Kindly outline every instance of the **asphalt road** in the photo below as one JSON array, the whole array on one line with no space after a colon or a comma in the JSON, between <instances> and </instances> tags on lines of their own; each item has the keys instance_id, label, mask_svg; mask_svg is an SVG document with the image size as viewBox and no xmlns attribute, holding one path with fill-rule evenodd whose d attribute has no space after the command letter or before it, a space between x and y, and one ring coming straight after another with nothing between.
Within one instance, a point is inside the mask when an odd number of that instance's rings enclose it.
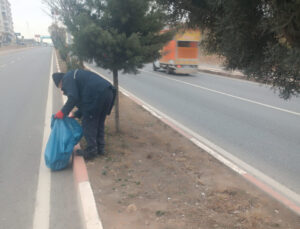
<instances>
[{"instance_id":1,"label":"asphalt road","mask_svg":"<svg viewBox=\"0 0 300 229\"><path fill-rule=\"evenodd\" d=\"M39 172L39 168L41 157L45 118L52 49L50 48L34 48L25 50L11 51L0 53L0 139L0 229L20 228L25 229L32 229L33 223L33 216L36 206L37 185ZM77 201L71 168L69 168L61 172L51 173L50 185L50 200L49 227L44 228L62 229L69 228L79 229L82 228L78 210ZM53 113L59 109L62 104L61 96L56 88L52 88L53 92Z\"/></svg>"},{"instance_id":2,"label":"asphalt road","mask_svg":"<svg viewBox=\"0 0 300 229\"><path fill-rule=\"evenodd\" d=\"M147 65L138 75L119 73L119 81L121 86L154 107L185 126L194 132L207 139L278 182L296 193L300 194L300 108L300 98L294 98L288 101L283 100L268 87L251 82L210 74L200 73L188 76L184 75L168 75L162 72L154 72L151 65ZM112 73L91 65L96 70L112 79Z\"/></svg>"}]
</instances>

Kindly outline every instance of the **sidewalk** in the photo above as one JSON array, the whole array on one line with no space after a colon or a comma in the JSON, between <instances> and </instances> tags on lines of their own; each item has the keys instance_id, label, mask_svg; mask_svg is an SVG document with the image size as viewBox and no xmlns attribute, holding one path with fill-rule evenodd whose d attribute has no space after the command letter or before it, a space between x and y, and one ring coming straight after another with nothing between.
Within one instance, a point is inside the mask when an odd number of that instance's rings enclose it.
<instances>
[{"instance_id":1,"label":"sidewalk","mask_svg":"<svg viewBox=\"0 0 300 229\"><path fill-rule=\"evenodd\" d=\"M27 49L32 48L35 46L30 47L32 46L28 47L30 46L18 46L14 45L16 46L4 46L0 47L0 52L1 56L3 54L5 54L18 51Z\"/></svg>"},{"instance_id":2,"label":"sidewalk","mask_svg":"<svg viewBox=\"0 0 300 229\"><path fill-rule=\"evenodd\" d=\"M233 71L225 70L222 66L217 64L199 63L198 68L199 71L202 72L209 73L226 76L229 76L237 78L245 79L246 77L242 72L235 70L237 71Z\"/></svg>"},{"instance_id":3,"label":"sidewalk","mask_svg":"<svg viewBox=\"0 0 300 229\"><path fill-rule=\"evenodd\" d=\"M0 46L0 51L4 51L17 49L27 47L25 46L13 45L10 45L6 46Z\"/></svg>"}]
</instances>

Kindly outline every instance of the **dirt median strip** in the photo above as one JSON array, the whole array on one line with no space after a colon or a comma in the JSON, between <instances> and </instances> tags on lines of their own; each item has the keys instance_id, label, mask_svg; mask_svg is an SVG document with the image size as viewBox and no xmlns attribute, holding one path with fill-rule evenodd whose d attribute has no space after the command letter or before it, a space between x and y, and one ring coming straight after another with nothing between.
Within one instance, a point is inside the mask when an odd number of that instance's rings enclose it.
<instances>
[{"instance_id":1,"label":"dirt median strip","mask_svg":"<svg viewBox=\"0 0 300 229\"><path fill-rule=\"evenodd\" d=\"M299 228L300 218L288 209L249 183L240 176L232 171L165 124L158 118L153 117L150 111L137 105L124 96L121 96L121 134L114 134L113 114L107 121L107 154L87 164L89 174L96 201L103 223L104 228L175 228L293 228Z\"/></svg>"}]
</instances>

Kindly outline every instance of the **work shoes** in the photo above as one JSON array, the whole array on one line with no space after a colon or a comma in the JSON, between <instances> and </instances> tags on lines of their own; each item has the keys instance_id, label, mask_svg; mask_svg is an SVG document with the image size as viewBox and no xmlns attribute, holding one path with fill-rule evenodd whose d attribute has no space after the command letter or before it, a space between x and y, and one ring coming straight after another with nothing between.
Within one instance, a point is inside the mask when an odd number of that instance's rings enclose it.
<instances>
[{"instance_id":1,"label":"work shoes","mask_svg":"<svg viewBox=\"0 0 300 229\"><path fill-rule=\"evenodd\" d=\"M98 156L101 156L106 154L106 152L103 148L102 150L98 150L97 152Z\"/></svg>"},{"instance_id":2,"label":"work shoes","mask_svg":"<svg viewBox=\"0 0 300 229\"><path fill-rule=\"evenodd\" d=\"M87 153L89 154L84 154L83 156L86 161L88 161L93 160L96 156L97 158L97 154L95 153Z\"/></svg>"},{"instance_id":3,"label":"work shoes","mask_svg":"<svg viewBox=\"0 0 300 229\"><path fill-rule=\"evenodd\" d=\"M78 156L83 156L84 155L84 151L80 149L78 149L75 151L75 155Z\"/></svg>"},{"instance_id":4,"label":"work shoes","mask_svg":"<svg viewBox=\"0 0 300 229\"><path fill-rule=\"evenodd\" d=\"M83 156L83 158L87 161L94 159L97 155L97 153L95 152L83 150L81 149L77 149L79 150L76 150L75 154L78 156Z\"/></svg>"}]
</instances>

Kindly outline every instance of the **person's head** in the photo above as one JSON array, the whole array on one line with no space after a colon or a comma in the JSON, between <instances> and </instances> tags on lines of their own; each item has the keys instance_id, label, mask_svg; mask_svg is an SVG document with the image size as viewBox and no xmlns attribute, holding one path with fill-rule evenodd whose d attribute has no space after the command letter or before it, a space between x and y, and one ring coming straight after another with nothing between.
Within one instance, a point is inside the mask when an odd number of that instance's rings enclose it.
<instances>
[{"instance_id":1,"label":"person's head","mask_svg":"<svg viewBox=\"0 0 300 229\"><path fill-rule=\"evenodd\" d=\"M62 79L65 74L66 73L53 73L52 76L54 82L56 86L56 87L61 89L62 87Z\"/></svg>"}]
</instances>

